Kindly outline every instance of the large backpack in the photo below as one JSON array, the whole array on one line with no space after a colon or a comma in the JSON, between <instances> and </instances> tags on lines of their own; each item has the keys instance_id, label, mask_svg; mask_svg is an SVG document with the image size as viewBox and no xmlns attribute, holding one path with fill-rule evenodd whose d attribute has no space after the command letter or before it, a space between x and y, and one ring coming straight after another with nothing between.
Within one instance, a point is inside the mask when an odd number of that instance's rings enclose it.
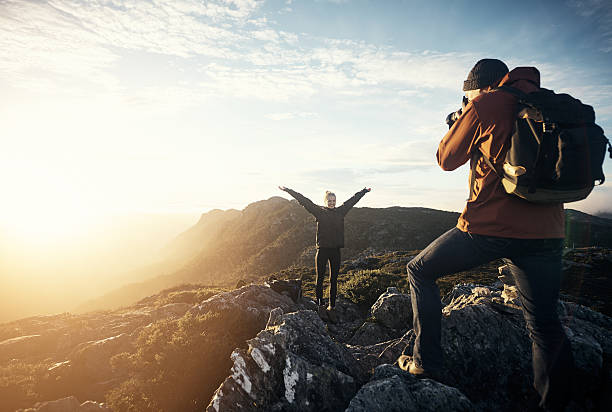
<instances>
[{"instance_id":1,"label":"large backpack","mask_svg":"<svg viewBox=\"0 0 612 412\"><path fill-rule=\"evenodd\" d=\"M612 159L612 148L601 127L595 124L595 116L593 108L566 94L557 94L550 90L543 88L528 94L508 86L502 86L498 89L510 93L518 98L518 114L503 165L502 170L496 170L486 156L482 156L488 164L501 178L501 182L506 192L536 203L564 203L582 200L590 194L596 182L600 186L605 180L602 167L607 145Z\"/></svg>"}]
</instances>

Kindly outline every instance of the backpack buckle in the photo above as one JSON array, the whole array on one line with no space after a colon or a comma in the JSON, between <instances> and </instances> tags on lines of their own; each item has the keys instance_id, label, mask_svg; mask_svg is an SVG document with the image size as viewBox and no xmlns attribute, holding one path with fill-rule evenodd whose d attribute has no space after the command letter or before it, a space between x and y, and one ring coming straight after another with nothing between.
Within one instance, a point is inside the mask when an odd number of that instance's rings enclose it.
<instances>
[{"instance_id":1,"label":"backpack buckle","mask_svg":"<svg viewBox=\"0 0 612 412\"><path fill-rule=\"evenodd\" d=\"M557 128L557 126L555 123L545 122L543 124L543 132L545 133L555 131L553 130Z\"/></svg>"}]
</instances>

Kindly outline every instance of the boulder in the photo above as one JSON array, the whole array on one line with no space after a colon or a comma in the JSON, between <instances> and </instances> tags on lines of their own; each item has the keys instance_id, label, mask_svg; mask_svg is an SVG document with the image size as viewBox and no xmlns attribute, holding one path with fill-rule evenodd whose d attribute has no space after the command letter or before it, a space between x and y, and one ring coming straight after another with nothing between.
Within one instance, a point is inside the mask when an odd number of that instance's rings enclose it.
<instances>
[{"instance_id":1,"label":"boulder","mask_svg":"<svg viewBox=\"0 0 612 412\"><path fill-rule=\"evenodd\" d=\"M412 327L412 319L413 315L410 295L400 293L398 289L394 287L389 287L386 292L382 294L372 306L370 310L370 314L373 319L387 328L406 331Z\"/></svg>"},{"instance_id":2,"label":"boulder","mask_svg":"<svg viewBox=\"0 0 612 412\"><path fill-rule=\"evenodd\" d=\"M271 313L266 329L260 332L255 338L248 341L248 350L238 349L233 352L231 357L233 361L232 373L217 390L207 409L208 412L214 412L230 410L275 411L327 411L344 410L365 378L365 373L347 349L333 341L327 332L324 324L314 311L301 311L283 314L281 309L276 309Z\"/></svg>"},{"instance_id":3,"label":"boulder","mask_svg":"<svg viewBox=\"0 0 612 412\"><path fill-rule=\"evenodd\" d=\"M463 295L455 299L443 310L441 342L448 376L448 383L458 388L464 393L480 408L487 410L506 410L499 405L516 405L531 393L531 343L527 334L522 315L498 311L492 301L492 297L479 290L475 294Z\"/></svg>"},{"instance_id":4,"label":"boulder","mask_svg":"<svg viewBox=\"0 0 612 412\"><path fill-rule=\"evenodd\" d=\"M501 306L494 290L490 295L475 288L476 293L462 295L453 300L443 311L442 324L442 346L449 378L448 382L465 393L478 408L485 410L514 410L518 407L526 407L525 401L532 393L531 344L521 310L515 309L511 303ZM571 343L577 369L577 378L574 386L575 396L581 405L596 405L608 393L610 388L610 366L606 359L612 359L611 349L612 341L612 320L606 316L575 303L561 302L559 306L560 317ZM505 407L499 405L514 405Z\"/></svg>"},{"instance_id":5,"label":"boulder","mask_svg":"<svg viewBox=\"0 0 612 412\"><path fill-rule=\"evenodd\" d=\"M396 367L389 365L382 365L377 367L371 380L365 385L361 387L356 396L352 399L346 412L377 412L400 411L411 412L466 411L473 411L475 408L468 398L457 389L429 379L418 379Z\"/></svg>"}]
</instances>

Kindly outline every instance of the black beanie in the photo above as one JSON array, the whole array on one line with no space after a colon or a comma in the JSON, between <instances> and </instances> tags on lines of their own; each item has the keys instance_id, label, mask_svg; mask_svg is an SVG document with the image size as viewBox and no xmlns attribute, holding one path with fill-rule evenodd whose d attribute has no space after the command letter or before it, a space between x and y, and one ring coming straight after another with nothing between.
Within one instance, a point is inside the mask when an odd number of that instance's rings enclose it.
<instances>
[{"instance_id":1,"label":"black beanie","mask_svg":"<svg viewBox=\"0 0 612 412\"><path fill-rule=\"evenodd\" d=\"M493 86L495 82L499 81L503 76L509 72L509 70L505 63L496 59L482 59L476 63L469 73L467 78L464 82L463 91L487 88L489 86Z\"/></svg>"}]
</instances>

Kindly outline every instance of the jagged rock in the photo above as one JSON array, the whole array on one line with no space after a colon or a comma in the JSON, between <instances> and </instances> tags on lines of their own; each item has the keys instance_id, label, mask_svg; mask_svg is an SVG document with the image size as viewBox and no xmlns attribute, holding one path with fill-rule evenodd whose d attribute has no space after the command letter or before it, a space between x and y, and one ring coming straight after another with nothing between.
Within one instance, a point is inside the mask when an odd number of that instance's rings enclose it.
<instances>
[{"instance_id":1,"label":"jagged rock","mask_svg":"<svg viewBox=\"0 0 612 412\"><path fill-rule=\"evenodd\" d=\"M531 389L531 343L528 337L521 314L510 314L496 310L492 304L491 297L472 294L460 296L443 310L442 327L442 345L445 361L449 376L449 383L458 388L480 407L486 410L494 410L502 405L516 405L517 400L525 399Z\"/></svg>"},{"instance_id":2,"label":"jagged rock","mask_svg":"<svg viewBox=\"0 0 612 412\"><path fill-rule=\"evenodd\" d=\"M504 283L504 287L501 296L505 304L506 304L510 303L514 305L520 305L520 301L518 293L518 290L516 286L511 286L507 284Z\"/></svg>"},{"instance_id":3,"label":"jagged rock","mask_svg":"<svg viewBox=\"0 0 612 412\"><path fill-rule=\"evenodd\" d=\"M504 285L514 286L515 284L514 278L510 269L509 265L506 264L499 267L498 268L499 275L498 278Z\"/></svg>"},{"instance_id":4,"label":"jagged rock","mask_svg":"<svg viewBox=\"0 0 612 412\"><path fill-rule=\"evenodd\" d=\"M470 295L473 288L479 286L472 283L462 283L454 286L452 290L442 299L441 308L446 304L448 304L458 297L465 295Z\"/></svg>"},{"instance_id":5,"label":"jagged rock","mask_svg":"<svg viewBox=\"0 0 612 412\"><path fill-rule=\"evenodd\" d=\"M104 404L91 401L87 401L81 404L78 401L74 396L68 397L52 401L38 402L34 407L20 410L18 412L111 412Z\"/></svg>"},{"instance_id":6,"label":"jagged rock","mask_svg":"<svg viewBox=\"0 0 612 412\"><path fill-rule=\"evenodd\" d=\"M479 286L474 288L473 288L471 293L475 296L478 297L489 297L493 296L491 290L487 287Z\"/></svg>"},{"instance_id":7,"label":"jagged rock","mask_svg":"<svg viewBox=\"0 0 612 412\"><path fill-rule=\"evenodd\" d=\"M531 391L531 343L528 337L521 310L499 310L494 291L490 296L479 292L457 297L443 310L442 327L442 345L450 382L464 393L482 410L506 410L499 405L525 406L523 402ZM605 392L601 389L610 373L609 366L605 366L605 359L612 359L610 351L612 344L612 319L579 305L565 302L560 305L561 318L570 339L580 378L574 386L580 399L590 399L591 404Z\"/></svg>"},{"instance_id":8,"label":"jagged rock","mask_svg":"<svg viewBox=\"0 0 612 412\"><path fill-rule=\"evenodd\" d=\"M390 329L406 330L412 328L412 307L410 295L400 293L398 289L394 287L389 287L386 292L382 294L372 306L370 310L370 314L375 321Z\"/></svg>"},{"instance_id":9,"label":"jagged rock","mask_svg":"<svg viewBox=\"0 0 612 412\"><path fill-rule=\"evenodd\" d=\"M275 309L271 314L267 327L254 338L248 341L249 350L237 349L232 355L233 364L232 373L217 390L207 409L208 412L241 410L266 411L329 411L344 410L366 376L364 372L346 348L334 342L326 331L325 325L314 311L304 311L282 314L280 309Z\"/></svg>"},{"instance_id":10,"label":"jagged rock","mask_svg":"<svg viewBox=\"0 0 612 412\"><path fill-rule=\"evenodd\" d=\"M433 412L444 411L473 411L474 407L468 398L457 389L428 379L420 380L394 366L388 365L382 365L377 367L371 380L359 390L356 396L352 399L346 412L376 412L403 411L408 412L415 411L429 411Z\"/></svg>"}]
</instances>

